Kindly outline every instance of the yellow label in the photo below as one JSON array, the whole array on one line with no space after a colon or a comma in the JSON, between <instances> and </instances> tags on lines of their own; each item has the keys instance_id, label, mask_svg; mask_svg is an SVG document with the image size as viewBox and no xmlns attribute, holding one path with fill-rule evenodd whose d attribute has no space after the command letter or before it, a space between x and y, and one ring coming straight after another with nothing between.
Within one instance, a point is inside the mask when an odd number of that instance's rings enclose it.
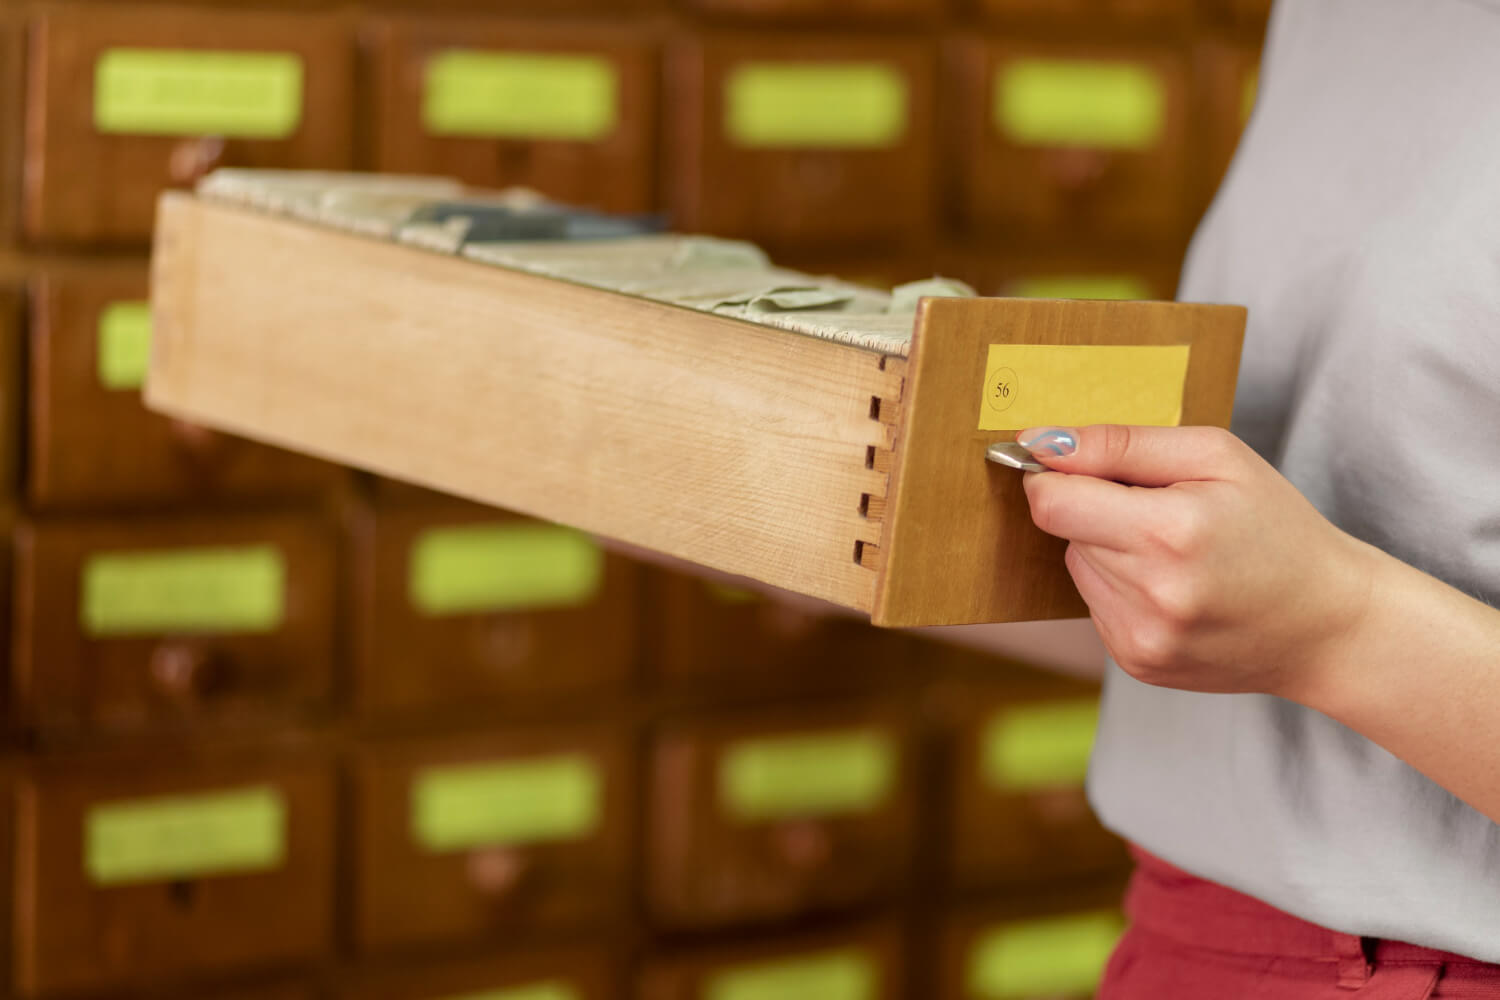
<instances>
[{"instance_id":1,"label":"yellow label","mask_svg":"<svg viewBox=\"0 0 1500 1000\"><path fill-rule=\"evenodd\" d=\"M281 552L272 545L105 552L89 558L82 573L80 617L85 633L96 638L172 632L220 632L263 633L279 628L284 614L285 568Z\"/></svg>"},{"instance_id":2,"label":"yellow label","mask_svg":"<svg viewBox=\"0 0 1500 1000\"><path fill-rule=\"evenodd\" d=\"M270 870L282 865L285 853L286 807L275 788L260 786L202 794L164 797L102 804L89 809L85 819L84 862L89 879L96 885L115 885Z\"/></svg>"},{"instance_id":3,"label":"yellow label","mask_svg":"<svg viewBox=\"0 0 1500 1000\"><path fill-rule=\"evenodd\" d=\"M995 75L993 101L994 123L999 132L1019 144L1034 146L1144 150L1156 144L1165 127L1166 103L1163 82L1151 68L1137 63L1041 59L1020 59L1007 63Z\"/></svg>"},{"instance_id":4,"label":"yellow label","mask_svg":"<svg viewBox=\"0 0 1500 1000\"><path fill-rule=\"evenodd\" d=\"M414 839L428 851L443 852L485 846L576 839L589 835L597 826L602 808L602 780L591 759L581 753L524 760L434 768L418 773L413 789L411 822Z\"/></svg>"},{"instance_id":5,"label":"yellow label","mask_svg":"<svg viewBox=\"0 0 1500 1000\"><path fill-rule=\"evenodd\" d=\"M153 135L217 135L234 138L283 139L293 135L301 122L303 97L303 64L299 57L291 53L117 48L102 53L94 68L94 123L99 132Z\"/></svg>"},{"instance_id":6,"label":"yellow label","mask_svg":"<svg viewBox=\"0 0 1500 1000\"><path fill-rule=\"evenodd\" d=\"M571 985L561 981L549 981L545 982L445 997L439 1000L581 1000L581 994Z\"/></svg>"},{"instance_id":7,"label":"yellow label","mask_svg":"<svg viewBox=\"0 0 1500 1000\"><path fill-rule=\"evenodd\" d=\"M1251 116L1258 95L1259 75L1258 68L1248 71L1242 84L1240 99L1240 120L1242 125L1247 122Z\"/></svg>"},{"instance_id":8,"label":"yellow label","mask_svg":"<svg viewBox=\"0 0 1500 1000\"><path fill-rule=\"evenodd\" d=\"M433 135L511 138L587 142L604 140L614 132L618 123L618 78L613 63L597 56L538 53L453 50L434 56L426 65L422 111L423 126Z\"/></svg>"},{"instance_id":9,"label":"yellow label","mask_svg":"<svg viewBox=\"0 0 1500 1000\"><path fill-rule=\"evenodd\" d=\"M880 994L880 976L875 964L865 952L848 949L732 968L715 976L709 981L705 994L706 1000L872 1000Z\"/></svg>"},{"instance_id":10,"label":"yellow label","mask_svg":"<svg viewBox=\"0 0 1500 1000\"><path fill-rule=\"evenodd\" d=\"M879 806L891 792L896 779L897 750L889 734L873 728L848 731L818 733L740 742L728 747L719 759L718 788L722 807L735 818L751 822L784 818L864 812Z\"/></svg>"},{"instance_id":11,"label":"yellow label","mask_svg":"<svg viewBox=\"0 0 1500 1000\"><path fill-rule=\"evenodd\" d=\"M727 138L736 145L749 148L883 148L899 143L908 129L909 99L907 82L899 70L885 63L810 63L772 62L739 64L727 77L724 120Z\"/></svg>"},{"instance_id":12,"label":"yellow label","mask_svg":"<svg viewBox=\"0 0 1500 1000\"><path fill-rule=\"evenodd\" d=\"M1081 785L1085 779L1098 724L1098 701L1091 699L1019 706L997 713L985 727L982 742L982 771L988 783L999 791L1013 792L1049 787Z\"/></svg>"},{"instance_id":13,"label":"yellow label","mask_svg":"<svg viewBox=\"0 0 1500 1000\"><path fill-rule=\"evenodd\" d=\"M596 596L604 578L604 556L596 543L577 531L552 525L520 522L455 526L429 530L418 539L411 553L409 593L413 606L426 615L441 616L586 604Z\"/></svg>"},{"instance_id":14,"label":"yellow label","mask_svg":"<svg viewBox=\"0 0 1500 1000\"><path fill-rule=\"evenodd\" d=\"M151 337L151 315L149 302L113 302L100 313L97 332L97 375L101 385L110 390L135 390L143 386L149 365L149 352Z\"/></svg>"},{"instance_id":15,"label":"yellow label","mask_svg":"<svg viewBox=\"0 0 1500 1000\"><path fill-rule=\"evenodd\" d=\"M1053 299L1118 300L1149 300L1154 296L1144 279L1128 275L1081 275L1053 275L1028 277L1011 282L1007 287L1007 293L1015 297Z\"/></svg>"},{"instance_id":16,"label":"yellow label","mask_svg":"<svg viewBox=\"0 0 1500 1000\"><path fill-rule=\"evenodd\" d=\"M989 346L978 419L979 430L1014 430L1043 425L1078 426L1103 423L1168 426L1180 423L1189 349L1186 345L1152 346L1082 345L994 345Z\"/></svg>"},{"instance_id":17,"label":"yellow label","mask_svg":"<svg viewBox=\"0 0 1500 1000\"><path fill-rule=\"evenodd\" d=\"M1109 957L1124 931L1125 923L1120 913L1103 911L998 926L983 934L970 954L967 972L967 996L988 1000L1034 1000L1038 998L1089 998L1094 996Z\"/></svg>"}]
</instances>

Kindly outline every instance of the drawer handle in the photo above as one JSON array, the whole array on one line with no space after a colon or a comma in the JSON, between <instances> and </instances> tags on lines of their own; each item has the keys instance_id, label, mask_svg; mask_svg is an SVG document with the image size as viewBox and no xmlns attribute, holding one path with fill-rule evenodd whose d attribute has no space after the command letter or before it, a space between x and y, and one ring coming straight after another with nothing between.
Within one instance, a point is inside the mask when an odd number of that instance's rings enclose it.
<instances>
[{"instance_id":1,"label":"drawer handle","mask_svg":"<svg viewBox=\"0 0 1500 1000\"><path fill-rule=\"evenodd\" d=\"M1097 188L1109 172L1115 158L1107 150L1088 148L1064 148L1047 150L1043 157L1043 170L1056 187L1066 194L1079 195Z\"/></svg>"},{"instance_id":2,"label":"drawer handle","mask_svg":"<svg viewBox=\"0 0 1500 1000\"><path fill-rule=\"evenodd\" d=\"M1032 792L1029 797L1036 815L1049 826L1064 827L1089 822L1092 818L1092 812L1088 804L1082 785L1074 787L1059 787L1040 789Z\"/></svg>"},{"instance_id":3,"label":"drawer handle","mask_svg":"<svg viewBox=\"0 0 1500 1000\"><path fill-rule=\"evenodd\" d=\"M494 898L499 898L513 895L527 877L532 869L531 860L521 853L511 848L486 848L470 852L467 859L467 874L471 886L481 894Z\"/></svg>"},{"instance_id":4,"label":"drawer handle","mask_svg":"<svg viewBox=\"0 0 1500 1000\"><path fill-rule=\"evenodd\" d=\"M174 146L169 156L169 175L173 183L184 186L191 186L222 164L226 148L226 141L220 136L204 136L185 139Z\"/></svg>"},{"instance_id":5,"label":"drawer handle","mask_svg":"<svg viewBox=\"0 0 1500 1000\"><path fill-rule=\"evenodd\" d=\"M187 702L197 702L225 687L228 680L227 665L202 645L189 642L173 641L158 645L151 655L149 666L151 676L159 691L175 700Z\"/></svg>"},{"instance_id":6,"label":"drawer handle","mask_svg":"<svg viewBox=\"0 0 1500 1000\"><path fill-rule=\"evenodd\" d=\"M796 820L778 824L772 829L771 837L776 851L784 863L795 870L808 873L826 868L832 858L834 851L833 837L825 823L809 820Z\"/></svg>"},{"instance_id":7,"label":"drawer handle","mask_svg":"<svg viewBox=\"0 0 1500 1000\"><path fill-rule=\"evenodd\" d=\"M759 616L761 626L770 635L781 642L793 643L809 639L823 621L820 617L778 601L769 601L761 604Z\"/></svg>"},{"instance_id":8,"label":"drawer handle","mask_svg":"<svg viewBox=\"0 0 1500 1000\"><path fill-rule=\"evenodd\" d=\"M508 672L522 667L532 659L536 651L537 641L533 622L510 615L493 615L483 622L481 640L486 660L501 672Z\"/></svg>"},{"instance_id":9,"label":"drawer handle","mask_svg":"<svg viewBox=\"0 0 1500 1000\"><path fill-rule=\"evenodd\" d=\"M221 433L210 428L173 418L169 422L169 433L174 444L196 462L209 462L219 459L224 453L228 439Z\"/></svg>"}]
</instances>

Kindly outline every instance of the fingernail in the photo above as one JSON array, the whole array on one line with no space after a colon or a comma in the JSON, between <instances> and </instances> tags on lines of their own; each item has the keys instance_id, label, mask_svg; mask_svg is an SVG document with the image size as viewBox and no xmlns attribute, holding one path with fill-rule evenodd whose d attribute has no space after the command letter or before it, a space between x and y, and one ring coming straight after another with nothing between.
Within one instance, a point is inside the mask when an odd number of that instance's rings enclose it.
<instances>
[{"instance_id":1,"label":"fingernail","mask_svg":"<svg viewBox=\"0 0 1500 1000\"><path fill-rule=\"evenodd\" d=\"M1024 432L1016 441L1034 455L1044 453L1064 458L1077 452L1077 438L1073 431L1063 428L1043 428Z\"/></svg>"}]
</instances>

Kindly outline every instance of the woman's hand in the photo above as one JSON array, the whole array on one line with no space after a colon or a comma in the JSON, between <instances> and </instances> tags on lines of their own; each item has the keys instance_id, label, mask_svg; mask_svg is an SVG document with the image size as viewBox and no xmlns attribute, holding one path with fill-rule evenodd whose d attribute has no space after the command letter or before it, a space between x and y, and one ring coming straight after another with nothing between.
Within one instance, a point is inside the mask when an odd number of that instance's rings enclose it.
<instances>
[{"instance_id":1,"label":"woman's hand","mask_svg":"<svg viewBox=\"0 0 1500 1000\"><path fill-rule=\"evenodd\" d=\"M1021 432L1017 439L1052 471L1025 475L1033 520L1042 530L1070 541L1065 562L1111 655L1128 673L1149 684L1207 692L1262 692L1294 698L1319 683L1323 666L1337 662L1340 638L1355 631L1366 612L1379 552L1334 527L1278 472L1227 431L1198 427L1165 428L1100 425L1076 429L1045 428Z\"/></svg>"}]
</instances>

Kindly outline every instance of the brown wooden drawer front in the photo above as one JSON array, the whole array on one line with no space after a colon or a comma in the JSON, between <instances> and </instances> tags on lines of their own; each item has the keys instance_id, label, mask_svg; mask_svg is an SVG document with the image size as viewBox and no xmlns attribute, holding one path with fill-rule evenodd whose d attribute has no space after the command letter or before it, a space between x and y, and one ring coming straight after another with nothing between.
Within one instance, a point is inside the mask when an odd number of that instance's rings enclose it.
<instances>
[{"instance_id":1,"label":"brown wooden drawer front","mask_svg":"<svg viewBox=\"0 0 1500 1000\"><path fill-rule=\"evenodd\" d=\"M1074 29L1081 24L1091 28L1101 19L1116 19L1122 21L1145 21L1162 24L1174 23L1180 25L1187 23L1194 15L1194 0L975 0L976 7L985 14L1004 21L1016 19L1036 20L1041 19L1063 23Z\"/></svg>"},{"instance_id":2,"label":"brown wooden drawer front","mask_svg":"<svg viewBox=\"0 0 1500 1000\"><path fill-rule=\"evenodd\" d=\"M575 697L582 694L602 697L625 686L636 660L638 591L634 567L617 558L604 556L593 542L573 532L475 506L457 505L365 512L356 523L356 580L360 615L357 699L364 712L384 713L464 706L487 699Z\"/></svg>"},{"instance_id":3,"label":"brown wooden drawer front","mask_svg":"<svg viewBox=\"0 0 1500 1000\"><path fill-rule=\"evenodd\" d=\"M337 995L343 1000L456 1000L467 997L476 1000L616 1000L624 995L619 984L622 973L614 959L598 950L518 949L512 954L501 954L479 961L427 965L395 971L374 968L353 978Z\"/></svg>"},{"instance_id":4,"label":"brown wooden drawer front","mask_svg":"<svg viewBox=\"0 0 1500 1000\"><path fill-rule=\"evenodd\" d=\"M316 517L246 516L102 521L63 519L26 523L18 530L14 686L22 720L44 730L125 729L182 722L207 724L285 716L306 711L328 698L333 653L335 552L331 532Z\"/></svg>"},{"instance_id":5,"label":"brown wooden drawer front","mask_svg":"<svg viewBox=\"0 0 1500 1000\"><path fill-rule=\"evenodd\" d=\"M900 891L906 882L912 846L914 752L906 719L895 707L841 707L739 715L664 726L654 740L647 895L655 919L668 926L707 926L742 921L762 921L880 899Z\"/></svg>"},{"instance_id":6,"label":"brown wooden drawer front","mask_svg":"<svg viewBox=\"0 0 1500 1000\"><path fill-rule=\"evenodd\" d=\"M941 15L949 5L950 0L688 0L688 6L708 14L723 15L770 20L816 20L820 22L833 20L843 25L856 21L924 20Z\"/></svg>"},{"instance_id":7,"label":"brown wooden drawer front","mask_svg":"<svg viewBox=\"0 0 1500 1000\"><path fill-rule=\"evenodd\" d=\"M224 498L312 497L345 483L348 474L340 467L154 414L144 408L140 396L150 335L146 272L144 268L44 276L36 283L32 310L29 498L36 507L66 509L94 505L151 505L210 502Z\"/></svg>"},{"instance_id":8,"label":"brown wooden drawer front","mask_svg":"<svg viewBox=\"0 0 1500 1000\"><path fill-rule=\"evenodd\" d=\"M379 951L441 941L515 935L540 928L576 928L597 925L621 912L630 860L631 803L635 802L627 736L618 730L559 730L543 733L506 733L478 738L368 748L357 761L357 940L362 951Z\"/></svg>"},{"instance_id":9,"label":"brown wooden drawer front","mask_svg":"<svg viewBox=\"0 0 1500 1000\"><path fill-rule=\"evenodd\" d=\"M18 804L17 980L27 994L106 988L120 990L150 982L315 960L327 952L332 938L334 806L331 773L317 762L271 758L255 763L185 764L181 757L128 766L122 761L92 766L39 765L22 783Z\"/></svg>"},{"instance_id":10,"label":"brown wooden drawer front","mask_svg":"<svg viewBox=\"0 0 1500 1000\"><path fill-rule=\"evenodd\" d=\"M813 998L820 1000L894 1000L907 994L902 984L906 959L901 935L896 925L880 923L842 931L768 940L647 959L642 975L639 1000L719 1000L726 997Z\"/></svg>"},{"instance_id":11,"label":"brown wooden drawer front","mask_svg":"<svg viewBox=\"0 0 1500 1000\"><path fill-rule=\"evenodd\" d=\"M1098 887L967 908L950 915L941 931L940 965L937 996L945 1000L987 1000L996 996L1020 1000L1092 1000L1106 964L1126 925L1120 905L1123 889L1119 884L1105 883Z\"/></svg>"},{"instance_id":12,"label":"brown wooden drawer front","mask_svg":"<svg viewBox=\"0 0 1500 1000\"><path fill-rule=\"evenodd\" d=\"M991 253L960 250L946 252L939 263L941 273L958 277L974 286L981 295L1011 297L1148 300L1171 301L1175 296L1180 259L1158 250L1139 249L1105 252L1058 252L1029 248L1010 253Z\"/></svg>"},{"instance_id":13,"label":"brown wooden drawer front","mask_svg":"<svg viewBox=\"0 0 1500 1000\"><path fill-rule=\"evenodd\" d=\"M16 287L0 284L0 502L10 502L18 488L18 463L22 420L21 401L22 371L22 296Z\"/></svg>"},{"instance_id":14,"label":"brown wooden drawer front","mask_svg":"<svg viewBox=\"0 0 1500 1000\"><path fill-rule=\"evenodd\" d=\"M1195 52L1197 73L1195 83L1203 145L1200 205L1206 208L1224 177L1232 160L1242 132L1251 115L1257 95L1261 54L1258 46L1215 40L1202 41Z\"/></svg>"},{"instance_id":15,"label":"brown wooden drawer front","mask_svg":"<svg viewBox=\"0 0 1500 1000\"><path fill-rule=\"evenodd\" d=\"M1129 861L1122 841L1101 827L1085 797L1084 780L1097 721L1097 688L1059 684L1051 690L1017 694L976 687L967 688L957 699L960 720L955 740L956 803L951 825L955 839L948 852L955 880L966 885L1037 884L1084 874L1124 870Z\"/></svg>"},{"instance_id":16,"label":"brown wooden drawer front","mask_svg":"<svg viewBox=\"0 0 1500 1000\"><path fill-rule=\"evenodd\" d=\"M924 41L794 35L708 35L680 45L673 53L668 82L674 160L668 169L676 228L747 237L776 245L843 245L903 247L930 234L933 216L934 116L934 49Z\"/></svg>"},{"instance_id":17,"label":"brown wooden drawer front","mask_svg":"<svg viewBox=\"0 0 1500 1000\"><path fill-rule=\"evenodd\" d=\"M135 6L64 5L40 9L31 35L24 184L23 224L27 238L38 243L143 244L151 231L157 193L165 187L187 185L215 166L348 168L352 163L353 71L349 33L337 17L286 12L209 11Z\"/></svg>"},{"instance_id":18,"label":"brown wooden drawer front","mask_svg":"<svg viewBox=\"0 0 1500 1000\"><path fill-rule=\"evenodd\" d=\"M643 32L623 27L500 20L437 21L413 17L378 20L366 27L373 74L374 167L381 171L449 175L481 187L527 186L565 202L613 212L645 212L655 208L657 54Z\"/></svg>"},{"instance_id":19,"label":"brown wooden drawer front","mask_svg":"<svg viewBox=\"0 0 1500 1000\"><path fill-rule=\"evenodd\" d=\"M1184 57L1169 48L1149 45L1059 44L996 41L957 41L952 47L954 125L951 151L957 200L950 213L961 227L1023 233L1139 239L1179 238L1187 226L1189 167L1188 76Z\"/></svg>"}]
</instances>

